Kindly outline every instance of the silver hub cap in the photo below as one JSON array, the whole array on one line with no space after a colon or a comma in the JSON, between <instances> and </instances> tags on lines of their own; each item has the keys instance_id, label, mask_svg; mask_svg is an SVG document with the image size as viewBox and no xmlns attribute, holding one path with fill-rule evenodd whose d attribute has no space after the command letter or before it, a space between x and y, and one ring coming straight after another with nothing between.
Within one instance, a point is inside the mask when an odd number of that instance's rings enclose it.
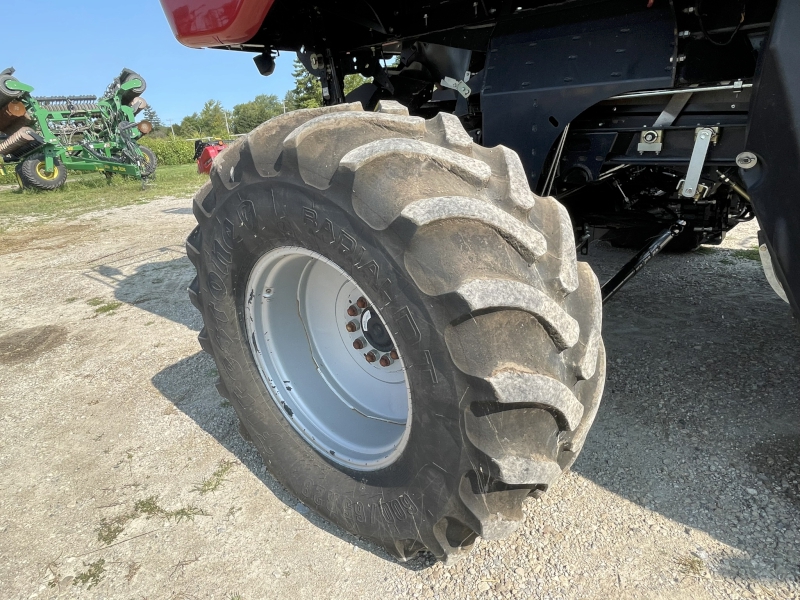
<instances>
[{"instance_id":1,"label":"silver hub cap","mask_svg":"<svg viewBox=\"0 0 800 600\"><path fill-rule=\"evenodd\" d=\"M267 253L258 260L251 273L247 284L246 323L251 350L264 382L272 397L295 430L318 451L337 463L359 470L375 470L391 464L402 452L409 435L411 402L404 364L393 338L371 301L348 275L325 257L301 247L283 247Z\"/></svg>"}]
</instances>

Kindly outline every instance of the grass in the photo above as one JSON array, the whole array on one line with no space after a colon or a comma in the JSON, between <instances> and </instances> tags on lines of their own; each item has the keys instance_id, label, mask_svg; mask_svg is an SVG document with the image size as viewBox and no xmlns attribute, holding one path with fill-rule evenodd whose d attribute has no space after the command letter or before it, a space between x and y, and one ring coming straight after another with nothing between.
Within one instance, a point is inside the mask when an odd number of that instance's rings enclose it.
<instances>
[{"instance_id":1,"label":"grass","mask_svg":"<svg viewBox=\"0 0 800 600\"><path fill-rule=\"evenodd\" d=\"M102 314L109 313L113 311L122 306L122 302L116 301L107 301L96 297L86 301L89 306L95 307L95 314Z\"/></svg>"},{"instance_id":2,"label":"grass","mask_svg":"<svg viewBox=\"0 0 800 600\"><path fill-rule=\"evenodd\" d=\"M195 486L193 490L201 494L204 494L218 490L224 482L226 474L231 470L235 463L235 461L227 460L222 460L215 471L207 478Z\"/></svg>"},{"instance_id":3,"label":"grass","mask_svg":"<svg viewBox=\"0 0 800 600\"><path fill-rule=\"evenodd\" d=\"M209 513L194 505L190 505L171 510L164 509L158 502L158 496L154 495L144 499L136 501L132 511L110 519L102 519L96 531L98 541L110 546L124 530L127 524L136 518L143 517L148 519L156 517L168 520L175 519L178 523L185 519L191 521L197 516L209 516Z\"/></svg>"},{"instance_id":4,"label":"grass","mask_svg":"<svg viewBox=\"0 0 800 600\"><path fill-rule=\"evenodd\" d=\"M699 246L695 251L695 253L703 255L711 255L715 254L718 250L716 248L712 248L705 246Z\"/></svg>"},{"instance_id":5,"label":"grass","mask_svg":"<svg viewBox=\"0 0 800 600\"><path fill-rule=\"evenodd\" d=\"M754 248L734 250L733 252L733 256L739 259L743 259L756 261L760 262L760 253L758 247L752 247Z\"/></svg>"},{"instance_id":6,"label":"grass","mask_svg":"<svg viewBox=\"0 0 800 600\"><path fill-rule=\"evenodd\" d=\"M95 309L95 313L100 314L109 313L114 310L122 306L122 302L116 301L112 301L104 304L100 306Z\"/></svg>"},{"instance_id":7,"label":"grass","mask_svg":"<svg viewBox=\"0 0 800 600\"><path fill-rule=\"evenodd\" d=\"M97 540L105 544L109 545L115 541L119 535L123 531L125 526L132 516L128 515L122 515L113 519L102 519L97 530Z\"/></svg>"},{"instance_id":8,"label":"grass","mask_svg":"<svg viewBox=\"0 0 800 600\"><path fill-rule=\"evenodd\" d=\"M724 264L734 264L736 262L727 257L732 257L741 260L750 260L760 262L760 255L758 247L753 247L746 249L736 249L732 250L706 247L702 246L695 250L695 253L705 255L715 255L722 256L721 261Z\"/></svg>"},{"instance_id":9,"label":"grass","mask_svg":"<svg viewBox=\"0 0 800 600\"><path fill-rule=\"evenodd\" d=\"M703 560L698 557L692 556L684 556L676 559L676 562L683 572L693 575L700 575L704 573L706 569L706 566Z\"/></svg>"},{"instance_id":10,"label":"grass","mask_svg":"<svg viewBox=\"0 0 800 600\"><path fill-rule=\"evenodd\" d=\"M102 575L105 571L105 560L101 558L94 562L89 564L87 570L76 575L73 581L73 585L83 585L88 584L86 589L90 589L95 586L98 585L102 578Z\"/></svg>"},{"instance_id":11,"label":"grass","mask_svg":"<svg viewBox=\"0 0 800 600\"><path fill-rule=\"evenodd\" d=\"M158 167L155 178L142 190L140 181L116 176L108 183L103 173L94 173L81 176L72 176L62 188L49 192L42 192L31 190L21 190L16 187L9 189L0 190L0 220L6 225L18 218L34 216L48 218L73 217L97 210L142 203L161 197L170 196L190 196L207 180L207 176L198 175L194 164L183 165Z\"/></svg>"},{"instance_id":12,"label":"grass","mask_svg":"<svg viewBox=\"0 0 800 600\"><path fill-rule=\"evenodd\" d=\"M164 509L159 505L157 496L151 496L143 500L137 501L134 506L134 510L137 515L143 515L148 518L157 517L162 517L168 520L174 519L178 522L184 519L193 521L195 516L208 516L208 513L198 507L191 505L170 511Z\"/></svg>"}]
</instances>

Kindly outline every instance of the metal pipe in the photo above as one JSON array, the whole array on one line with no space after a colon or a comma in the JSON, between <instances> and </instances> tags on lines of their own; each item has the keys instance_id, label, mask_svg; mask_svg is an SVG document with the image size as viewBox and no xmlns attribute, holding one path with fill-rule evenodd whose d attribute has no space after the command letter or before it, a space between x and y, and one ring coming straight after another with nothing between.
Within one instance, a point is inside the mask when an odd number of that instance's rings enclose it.
<instances>
[{"instance_id":1,"label":"metal pipe","mask_svg":"<svg viewBox=\"0 0 800 600\"><path fill-rule=\"evenodd\" d=\"M543 196L549 196L552 189L552 186L555 180L556 174L570 125L569 122L565 127L562 135L559 141L555 155L543 189Z\"/></svg>"},{"instance_id":2,"label":"metal pipe","mask_svg":"<svg viewBox=\"0 0 800 600\"><path fill-rule=\"evenodd\" d=\"M638 253L627 263L610 279L601 287L601 292L602 300L604 304L610 300L616 293L624 285L634 276L643 269L646 264L660 252L676 237L682 232L686 225L686 221L679 220L661 233L651 244L644 248Z\"/></svg>"},{"instance_id":3,"label":"metal pipe","mask_svg":"<svg viewBox=\"0 0 800 600\"><path fill-rule=\"evenodd\" d=\"M636 98L656 96L680 94L688 92L694 93L699 92L719 91L730 90L740 90L753 87L753 83L746 83L748 84L703 87L695 88L684 88L635 92L618 95L610 98L611 100Z\"/></svg>"},{"instance_id":4,"label":"metal pipe","mask_svg":"<svg viewBox=\"0 0 800 600\"><path fill-rule=\"evenodd\" d=\"M717 169L716 174L726 183L744 199L748 202L752 203L751 199L748 193L740 186L738 184L723 173Z\"/></svg>"}]
</instances>

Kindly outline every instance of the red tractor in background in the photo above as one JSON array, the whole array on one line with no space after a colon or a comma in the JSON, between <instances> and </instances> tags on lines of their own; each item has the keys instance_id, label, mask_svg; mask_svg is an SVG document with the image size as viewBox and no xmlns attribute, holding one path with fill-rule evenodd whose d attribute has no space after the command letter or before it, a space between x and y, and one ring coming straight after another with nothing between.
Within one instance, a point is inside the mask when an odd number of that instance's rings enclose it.
<instances>
[{"instance_id":1,"label":"red tractor in background","mask_svg":"<svg viewBox=\"0 0 800 600\"><path fill-rule=\"evenodd\" d=\"M426 549L442 560L454 560L468 551L476 537L500 538L519 526L524 498L543 493L579 454L598 408L606 377L601 331L602 304L661 249L684 250L719 241L736 223L759 217L765 272L795 312L800 300L800 168L800 4L787 0L515 0L379 3L362 0L161 0L174 33L186 45L251 53L261 75L273 73L277 52L292 51L321 82L325 106L283 114L265 123L220 153L193 204L198 225L187 240L187 253L198 271L188 293L205 320L198 340L219 367L218 389L235 407L243 436L255 443L271 473L310 507L344 529L381 545L402 560ZM588 265L575 259L598 237L642 250L602 288ZM342 78L355 72L372 80L345 96Z\"/></svg>"}]
</instances>

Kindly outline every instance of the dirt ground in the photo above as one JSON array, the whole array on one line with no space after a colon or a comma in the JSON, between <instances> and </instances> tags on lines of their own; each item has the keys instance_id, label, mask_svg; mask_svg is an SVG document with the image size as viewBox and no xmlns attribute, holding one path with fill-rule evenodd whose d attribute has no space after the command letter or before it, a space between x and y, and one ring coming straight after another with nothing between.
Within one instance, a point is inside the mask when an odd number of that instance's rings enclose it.
<instances>
[{"instance_id":1,"label":"dirt ground","mask_svg":"<svg viewBox=\"0 0 800 600\"><path fill-rule=\"evenodd\" d=\"M607 308L604 326L609 362L607 391L598 418L579 462L540 500L527 500L525 524L511 538L498 542L479 541L470 557L450 568L423 558L400 565L378 549L322 521L270 477L253 447L238 436L234 411L215 391L216 367L195 341L201 322L184 291L193 274L182 245L193 224L189 199L166 199L4 234L0 239L0 598L53 598L389 598L800 598L800 335L786 305L772 293L757 263L735 249L755 246L755 224L734 232L724 248L657 257ZM632 254L594 243L589 258L603 281Z\"/></svg>"}]
</instances>

